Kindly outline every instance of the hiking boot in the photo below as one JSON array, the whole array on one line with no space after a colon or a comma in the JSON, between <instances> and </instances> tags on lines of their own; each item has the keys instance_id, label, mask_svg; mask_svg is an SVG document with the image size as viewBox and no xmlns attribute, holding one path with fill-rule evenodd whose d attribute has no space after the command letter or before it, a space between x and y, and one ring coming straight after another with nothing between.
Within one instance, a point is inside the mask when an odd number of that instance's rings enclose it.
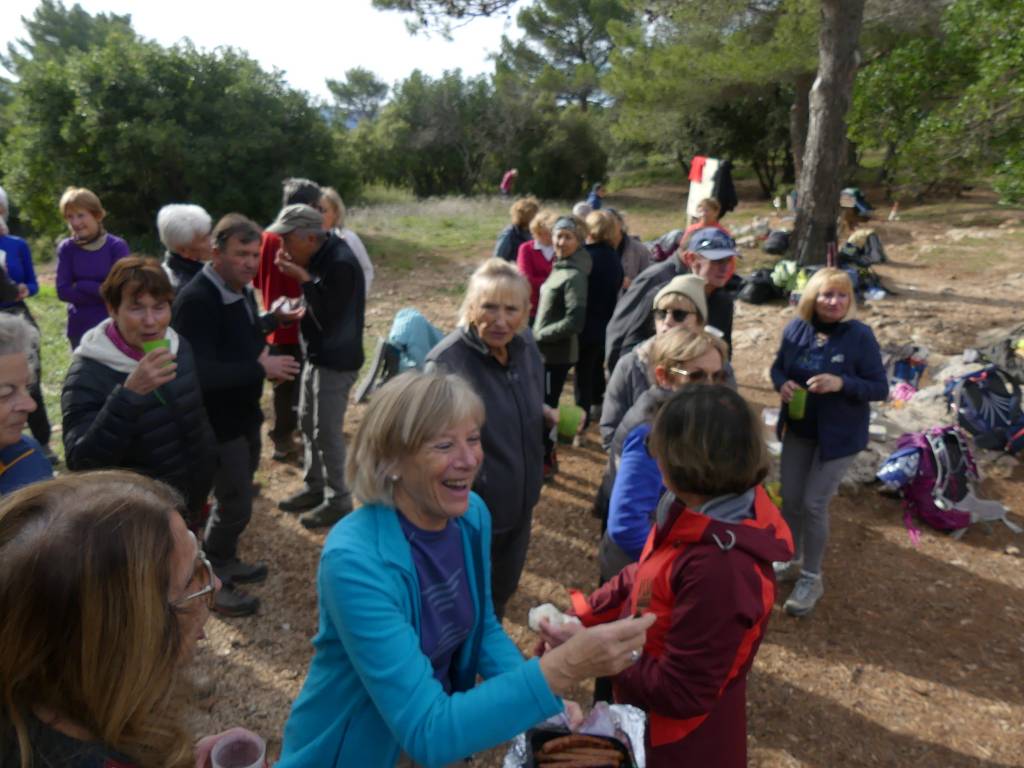
<instances>
[{"instance_id":1,"label":"hiking boot","mask_svg":"<svg viewBox=\"0 0 1024 768\"><path fill-rule=\"evenodd\" d=\"M322 490L313 490L308 488L294 494L279 502L278 508L283 511L293 513L303 512L313 509L323 503L324 496Z\"/></svg>"},{"instance_id":2,"label":"hiking boot","mask_svg":"<svg viewBox=\"0 0 1024 768\"><path fill-rule=\"evenodd\" d=\"M223 616L232 617L242 617L254 614L259 610L260 602L258 598L229 584L225 584L216 594L214 602L213 611Z\"/></svg>"},{"instance_id":3,"label":"hiking boot","mask_svg":"<svg viewBox=\"0 0 1024 768\"><path fill-rule=\"evenodd\" d=\"M214 564L214 571L224 584L249 583L258 583L264 581L269 573L266 563L246 563L237 558Z\"/></svg>"},{"instance_id":4,"label":"hiking boot","mask_svg":"<svg viewBox=\"0 0 1024 768\"><path fill-rule=\"evenodd\" d=\"M773 569L778 583L796 582L801 575L802 564L802 560L792 560L790 561L779 561L773 562Z\"/></svg>"},{"instance_id":5,"label":"hiking boot","mask_svg":"<svg viewBox=\"0 0 1024 768\"><path fill-rule=\"evenodd\" d=\"M285 439L273 441L274 447L272 455L272 459L276 461L283 462L291 461L297 458L302 448L301 441L296 440L293 435Z\"/></svg>"},{"instance_id":6,"label":"hiking boot","mask_svg":"<svg viewBox=\"0 0 1024 768\"><path fill-rule=\"evenodd\" d=\"M824 593L823 583L820 575L813 575L802 572L784 606L786 613L792 616L800 617L805 616L812 611Z\"/></svg>"},{"instance_id":7,"label":"hiking boot","mask_svg":"<svg viewBox=\"0 0 1024 768\"><path fill-rule=\"evenodd\" d=\"M299 518L300 523L307 529L314 529L332 526L353 509L351 502L341 503L332 500L324 502L318 506L303 514Z\"/></svg>"}]
</instances>

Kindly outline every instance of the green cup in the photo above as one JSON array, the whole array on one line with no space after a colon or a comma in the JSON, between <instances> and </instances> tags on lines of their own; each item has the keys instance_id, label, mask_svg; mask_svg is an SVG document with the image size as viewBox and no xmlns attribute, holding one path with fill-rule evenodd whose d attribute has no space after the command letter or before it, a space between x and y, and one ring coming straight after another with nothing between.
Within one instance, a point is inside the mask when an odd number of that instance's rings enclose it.
<instances>
[{"instance_id":1,"label":"green cup","mask_svg":"<svg viewBox=\"0 0 1024 768\"><path fill-rule=\"evenodd\" d=\"M150 341L144 341L142 346L145 354L148 354L154 350L159 349L166 349L170 352L170 340L166 338L158 339Z\"/></svg>"},{"instance_id":2,"label":"green cup","mask_svg":"<svg viewBox=\"0 0 1024 768\"><path fill-rule=\"evenodd\" d=\"M788 415L791 420L801 420L805 417L807 396L807 390L802 388L797 388L793 393L788 404Z\"/></svg>"},{"instance_id":3,"label":"green cup","mask_svg":"<svg viewBox=\"0 0 1024 768\"><path fill-rule=\"evenodd\" d=\"M576 434L580 424L584 417L583 409L579 406L574 404L572 405L559 405L558 435L564 440L571 441Z\"/></svg>"}]
</instances>

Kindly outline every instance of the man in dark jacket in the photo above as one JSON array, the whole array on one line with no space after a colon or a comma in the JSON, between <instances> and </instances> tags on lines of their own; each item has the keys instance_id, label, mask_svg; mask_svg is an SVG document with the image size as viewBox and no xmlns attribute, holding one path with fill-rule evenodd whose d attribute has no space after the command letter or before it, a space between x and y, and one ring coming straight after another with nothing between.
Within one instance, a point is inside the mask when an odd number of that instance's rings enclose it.
<instances>
[{"instance_id":1,"label":"man in dark jacket","mask_svg":"<svg viewBox=\"0 0 1024 768\"><path fill-rule=\"evenodd\" d=\"M297 281L301 288L305 311L301 326L301 338L306 364L303 374L299 408L304 447L304 489L280 503L280 509L291 512L304 512L299 520L307 529L332 525L353 508L352 497L345 481L345 449L343 424L351 388L364 361L363 342L365 299L364 275L356 257L344 240L323 230L321 213L309 206L298 204L285 207L267 231L281 236L282 244L276 263L281 272Z\"/></svg>"},{"instance_id":2,"label":"man in dark jacket","mask_svg":"<svg viewBox=\"0 0 1024 768\"><path fill-rule=\"evenodd\" d=\"M692 273L704 278L708 313L707 324L721 331L723 339L730 348L735 296L724 288L735 269L735 259L739 257L733 239L719 229L707 228L694 232L684 250L682 245L676 255L649 267L638 275L624 295L619 300L606 330L606 366L612 371L618 359L654 333L652 316L650 308L657 292L678 275Z\"/></svg>"},{"instance_id":3,"label":"man in dark jacket","mask_svg":"<svg viewBox=\"0 0 1024 768\"><path fill-rule=\"evenodd\" d=\"M229 615L249 615L258 609L259 599L234 588L235 583L260 582L267 576L266 564L246 564L237 558L237 541L251 518L253 492L252 481L260 453L261 397L264 378L273 381L293 378L298 372L298 363L290 356L270 356L264 336L281 322L295 321L302 315L282 299L271 307L272 312L260 316L251 282L257 270L261 233L259 227L240 214L227 214L217 223L212 234L214 242L213 259L178 293L173 312L172 327L192 344L205 407L217 441L218 466L214 480L215 501L206 530L204 548L225 588L218 593L215 609Z\"/></svg>"}]
</instances>

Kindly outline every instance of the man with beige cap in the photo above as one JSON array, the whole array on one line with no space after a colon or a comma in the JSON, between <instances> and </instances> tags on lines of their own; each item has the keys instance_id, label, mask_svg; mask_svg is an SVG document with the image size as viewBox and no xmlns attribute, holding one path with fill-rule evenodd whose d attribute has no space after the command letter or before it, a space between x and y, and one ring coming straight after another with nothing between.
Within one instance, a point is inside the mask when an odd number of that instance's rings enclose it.
<instances>
[{"instance_id":1,"label":"man with beige cap","mask_svg":"<svg viewBox=\"0 0 1024 768\"><path fill-rule=\"evenodd\" d=\"M305 311L300 327L303 352L307 362L302 375L299 414L304 446L304 488L278 505L284 511L302 513L300 521L307 529L332 525L353 508L352 495L345 482L345 448L343 424L351 388L364 361L363 340L365 301L364 274L351 248L335 234L324 230L321 212L305 204L293 204L282 209L277 219L266 231L280 235L282 245L275 262L282 273L298 282Z\"/></svg>"}]
</instances>

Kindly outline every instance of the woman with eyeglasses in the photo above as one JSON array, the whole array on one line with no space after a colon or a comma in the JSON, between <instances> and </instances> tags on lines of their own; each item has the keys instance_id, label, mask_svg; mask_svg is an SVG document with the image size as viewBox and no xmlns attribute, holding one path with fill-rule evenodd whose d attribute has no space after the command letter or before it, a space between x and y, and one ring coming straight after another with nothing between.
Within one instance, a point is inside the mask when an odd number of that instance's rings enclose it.
<instances>
[{"instance_id":1,"label":"woman with eyeglasses","mask_svg":"<svg viewBox=\"0 0 1024 768\"><path fill-rule=\"evenodd\" d=\"M707 316L707 308L704 279L694 275L682 275L674 278L656 293L653 304L655 336L634 347L630 352L619 358L610 376L604 396L600 420L600 433L603 447L607 450L610 446L619 423L638 398L655 383L651 376L650 353L656 338L674 327L682 327L695 332L703 329Z\"/></svg>"},{"instance_id":2,"label":"woman with eyeglasses","mask_svg":"<svg viewBox=\"0 0 1024 768\"><path fill-rule=\"evenodd\" d=\"M781 478L784 516L794 535L795 555L792 561L775 563L778 580L796 583L783 608L789 615L804 616L811 612L823 595L822 568L829 530L829 503L856 454L867 446L871 401L882 401L888 397L888 379L882 361L879 345L870 327L852 318L856 309L851 279L845 271L828 267L815 272L803 290L797 308L797 315L784 329L781 344L771 370L771 378L783 404L777 430L782 441Z\"/></svg>"},{"instance_id":3,"label":"woman with eyeglasses","mask_svg":"<svg viewBox=\"0 0 1024 768\"><path fill-rule=\"evenodd\" d=\"M185 670L192 658L220 584L182 518L183 501L169 486L126 471L106 471L71 475L29 486L5 498L0 507L0 666L0 766L59 766L63 768L207 766L206 757L216 738L205 739L198 755L185 723Z\"/></svg>"},{"instance_id":4,"label":"woman with eyeglasses","mask_svg":"<svg viewBox=\"0 0 1024 768\"><path fill-rule=\"evenodd\" d=\"M623 417L612 440L606 483L610 488L607 527L601 545L599 558L602 582L612 577L628 564L637 561L648 535L659 501L666 492L658 466L647 450L646 440L660 407L675 392L689 385L726 383L727 378L724 366L729 354L723 341L705 331L694 332L682 327L677 327L655 338L650 357L651 374L655 384L647 389Z\"/></svg>"}]
</instances>

